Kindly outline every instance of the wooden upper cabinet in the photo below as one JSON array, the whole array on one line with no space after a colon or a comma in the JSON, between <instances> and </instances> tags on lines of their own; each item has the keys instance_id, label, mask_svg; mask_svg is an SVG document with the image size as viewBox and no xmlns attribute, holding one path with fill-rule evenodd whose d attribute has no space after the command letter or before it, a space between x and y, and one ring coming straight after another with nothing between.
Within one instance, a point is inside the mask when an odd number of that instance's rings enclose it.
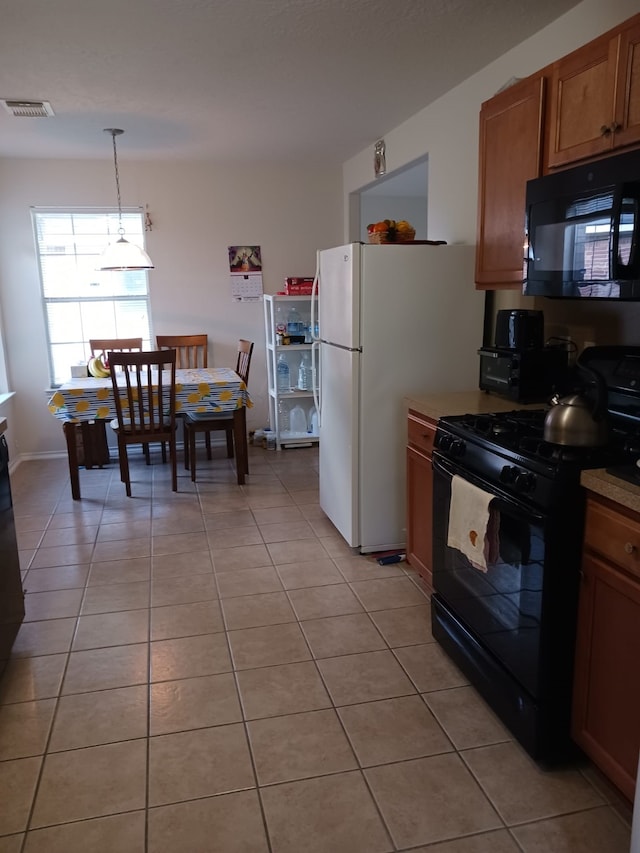
<instances>
[{"instance_id":1,"label":"wooden upper cabinet","mask_svg":"<svg viewBox=\"0 0 640 853\"><path fill-rule=\"evenodd\" d=\"M618 148L640 143L640 23L635 17L632 22L613 35L608 33L554 63L550 83L548 120L547 168L551 169L609 153Z\"/></svg>"},{"instance_id":2,"label":"wooden upper cabinet","mask_svg":"<svg viewBox=\"0 0 640 853\"><path fill-rule=\"evenodd\" d=\"M619 64L618 85L615 112L615 122L617 127L614 138L616 145L630 145L640 143L640 21L634 25L627 28L620 34Z\"/></svg>"},{"instance_id":3,"label":"wooden upper cabinet","mask_svg":"<svg viewBox=\"0 0 640 853\"><path fill-rule=\"evenodd\" d=\"M542 124L545 84L544 76L540 74L520 81L484 103L480 113L478 227L476 257L476 289L521 288L523 277L523 250L525 227L525 200L526 182L541 175L542 151Z\"/></svg>"}]
</instances>

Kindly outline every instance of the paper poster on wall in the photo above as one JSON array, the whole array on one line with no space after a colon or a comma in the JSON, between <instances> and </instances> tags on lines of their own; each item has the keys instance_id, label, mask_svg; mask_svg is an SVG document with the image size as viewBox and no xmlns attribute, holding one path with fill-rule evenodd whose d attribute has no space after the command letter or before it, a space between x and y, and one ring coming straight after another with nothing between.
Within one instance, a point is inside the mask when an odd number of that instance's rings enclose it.
<instances>
[{"instance_id":1,"label":"paper poster on wall","mask_svg":"<svg viewBox=\"0 0 640 853\"><path fill-rule=\"evenodd\" d=\"M260 246L228 246L231 292L233 300L239 302L252 302L261 301L263 294L262 265Z\"/></svg>"}]
</instances>

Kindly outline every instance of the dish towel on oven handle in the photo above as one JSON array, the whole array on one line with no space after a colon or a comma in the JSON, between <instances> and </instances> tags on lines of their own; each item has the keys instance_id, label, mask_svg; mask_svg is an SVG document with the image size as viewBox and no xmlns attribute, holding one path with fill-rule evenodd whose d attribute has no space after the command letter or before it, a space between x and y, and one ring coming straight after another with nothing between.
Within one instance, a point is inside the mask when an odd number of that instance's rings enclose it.
<instances>
[{"instance_id":1,"label":"dish towel on oven handle","mask_svg":"<svg viewBox=\"0 0 640 853\"><path fill-rule=\"evenodd\" d=\"M488 565L497 561L499 557L499 514L497 510L492 509L490 505L495 496L474 485L458 475L452 475L451 496L449 512L448 537L447 545L462 552L476 569L487 573Z\"/></svg>"}]
</instances>

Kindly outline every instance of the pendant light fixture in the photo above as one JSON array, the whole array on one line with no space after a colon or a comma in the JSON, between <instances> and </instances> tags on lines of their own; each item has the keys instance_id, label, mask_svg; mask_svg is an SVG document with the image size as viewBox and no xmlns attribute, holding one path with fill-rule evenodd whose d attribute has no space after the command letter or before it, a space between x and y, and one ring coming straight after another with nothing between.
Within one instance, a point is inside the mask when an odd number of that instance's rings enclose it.
<instances>
[{"instance_id":1,"label":"pendant light fixture","mask_svg":"<svg viewBox=\"0 0 640 853\"><path fill-rule=\"evenodd\" d=\"M118 229L119 239L108 245L102 253L98 270L105 271L127 271L153 269L154 266L148 254L140 247L127 241L124 237L125 231L122 224L122 218L121 199L116 144L116 137L124 133L123 129L113 128L106 128L104 132L108 133L112 136L118 209L118 217L119 225Z\"/></svg>"}]
</instances>

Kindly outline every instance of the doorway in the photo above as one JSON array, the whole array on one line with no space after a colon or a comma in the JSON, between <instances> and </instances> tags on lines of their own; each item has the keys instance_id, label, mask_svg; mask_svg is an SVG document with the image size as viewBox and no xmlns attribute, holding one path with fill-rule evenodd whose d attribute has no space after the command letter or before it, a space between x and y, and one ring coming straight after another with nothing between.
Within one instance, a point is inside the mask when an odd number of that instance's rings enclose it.
<instances>
[{"instance_id":1,"label":"doorway","mask_svg":"<svg viewBox=\"0 0 640 853\"><path fill-rule=\"evenodd\" d=\"M428 155L425 156L393 172L379 178L351 196L351 239L358 241L367 242L367 224L387 218L408 220L416 230L416 239L427 239Z\"/></svg>"}]
</instances>

